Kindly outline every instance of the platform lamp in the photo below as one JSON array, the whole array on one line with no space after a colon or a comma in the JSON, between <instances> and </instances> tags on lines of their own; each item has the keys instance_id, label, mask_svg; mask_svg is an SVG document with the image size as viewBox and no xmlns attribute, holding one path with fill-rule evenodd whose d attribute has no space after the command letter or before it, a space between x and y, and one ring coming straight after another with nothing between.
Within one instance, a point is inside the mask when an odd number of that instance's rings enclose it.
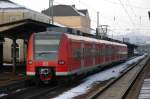
<instances>
[{"instance_id":1,"label":"platform lamp","mask_svg":"<svg viewBox=\"0 0 150 99\"><path fill-rule=\"evenodd\" d=\"M51 24L54 24L53 13L53 4L54 0L49 0L49 16L51 16Z\"/></svg>"}]
</instances>

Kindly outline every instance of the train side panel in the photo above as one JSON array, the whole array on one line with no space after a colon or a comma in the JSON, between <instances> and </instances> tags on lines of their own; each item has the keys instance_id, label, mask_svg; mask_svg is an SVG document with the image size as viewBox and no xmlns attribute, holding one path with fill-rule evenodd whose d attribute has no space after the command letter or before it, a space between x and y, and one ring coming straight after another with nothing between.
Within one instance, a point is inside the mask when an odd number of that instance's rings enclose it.
<instances>
[{"instance_id":1,"label":"train side panel","mask_svg":"<svg viewBox=\"0 0 150 99\"><path fill-rule=\"evenodd\" d=\"M60 41L58 55L58 59L56 63L56 75L64 75L62 74L66 75L69 71L70 70L68 60L69 62L69 56L68 56L70 52L69 46L68 43L69 41L65 35L63 33L61 40Z\"/></svg>"},{"instance_id":2,"label":"train side panel","mask_svg":"<svg viewBox=\"0 0 150 99\"><path fill-rule=\"evenodd\" d=\"M27 48L27 57L26 64L27 65L26 68L27 73L26 71L27 75L32 75L30 76L35 75L35 71L34 73L35 69L33 66L33 34L32 34L29 39L28 45Z\"/></svg>"}]
</instances>

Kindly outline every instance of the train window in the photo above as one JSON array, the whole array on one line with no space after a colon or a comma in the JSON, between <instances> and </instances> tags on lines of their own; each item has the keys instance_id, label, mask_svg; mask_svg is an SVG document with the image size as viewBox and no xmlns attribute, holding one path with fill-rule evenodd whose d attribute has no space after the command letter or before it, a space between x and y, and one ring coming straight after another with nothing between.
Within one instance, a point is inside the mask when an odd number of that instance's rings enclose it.
<instances>
[{"instance_id":1,"label":"train window","mask_svg":"<svg viewBox=\"0 0 150 99\"><path fill-rule=\"evenodd\" d=\"M95 56L98 57L99 56L98 49L96 49L95 52Z\"/></svg>"},{"instance_id":2,"label":"train window","mask_svg":"<svg viewBox=\"0 0 150 99\"><path fill-rule=\"evenodd\" d=\"M103 50L104 54L104 56L107 56L107 46L105 46Z\"/></svg>"},{"instance_id":3,"label":"train window","mask_svg":"<svg viewBox=\"0 0 150 99\"><path fill-rule=\"evenodd\" d=\"M101 48L101 56L105 55L104 54L103 48Z\"/></svg>"},{"instance_id":4,"label":"train window","mask_svg":"<svg viewBox=\"0 0 150 99\"><path fill-rule=\"evenodd\" d=\"M96 57L96 49L93 48L92 50L93 56L94 57Z\"/></svg>"},{"instance_id":5,"label":"train window","mask_svg":"<svg viewBox=\"0 0 150 99\"><path fill-rule=\"evenodd\" d=\"M103 50L104 49L100 48L100 55L98 56L103 56Z\"/></svg>"},{"instance_id":6,"label":"train window","mask_svg":"<svg viewBox=\"0 0 150 99\"><path fill-rule=\"evenodd\" d=\"M86 57L86 59L89 55L89 48L84 48L84 57Z\"/></svg>"},{"instance_id":7,"label":"train window","mask_svg":"<svg viewBox=\"0 0 150 99\"><path fill-rule=\"evenodd\" d=\"M36 47L35 52L44 51L57 51L58 47L57 45L46 45L42 44L40 45L36 45Z\"/></svg>"},{"instance_id":8,"label":"train window","mask_svg":"<svg viewBox=\"0 0 150 99\"><path fill-rule=\"evenodd\" d=\"M87 48L84 48L83 52L84 58L87 56Z\"/></svg>"},{"instance_id":9,"label":"train window","mask_svg":"<svg viewBox=\"0 0 150 99\"><path fill-rule=\"evenodd\" d=\"M100 55L101 57L101 50L99 48L97 52L99 53L97 53L99 58Z\"/></svg>"},{"instance_id":10,"label":"train window","mask_svg":"<svg viewBox=\"0 0 150 99\"><path fill-rule=\"evenodd\" d=\"M109 54L109 48L110 47L106 46L107 47L106 50L106 56L110 55Z\"/></svg>"},{"instance_id":11,"label":"train window","mask_svg":"<svg viewBox=\"0 0 150 99\"><path fill-rule=\"evenodd\" d=\"M46 32L42 33L35 34L34 39L34 47L35 55L35 59L40 60L49 60L56 59L57 57L58 50L60 38L60 35L56 34L51 33L53 34L51 34Z\"/></svg>"},{"instance_id":12,"label":"train window","mask_svg":"<svg viewBox=\"0 0 150 99\"><path fill-rule=\"evenodd\" d=\"M81 59L81 49L74 49L76 50L72 50L74 51L73 54L74 58L79 59Z\"/></svg>"},{"instance_id":13,"label":"train window","mask_svg":"<svg viewBox=\"0 0 150 99\"><path fill-rule=\"evenodd\" d=\"M109 45L109 55L112 55L111 45L110 47Z\"/></svg>"},{"instance_id":14,"label":"train window","mask_svg":"<svg viewBox=\"0 0 150 99\"><path fill-rule=\"evenodd\" d=\"M85 53L87 53L87 57L93 58L92 57L93 53L92 52L92 48L87 48L87 52Z\"/></svg>"}]
</instances>

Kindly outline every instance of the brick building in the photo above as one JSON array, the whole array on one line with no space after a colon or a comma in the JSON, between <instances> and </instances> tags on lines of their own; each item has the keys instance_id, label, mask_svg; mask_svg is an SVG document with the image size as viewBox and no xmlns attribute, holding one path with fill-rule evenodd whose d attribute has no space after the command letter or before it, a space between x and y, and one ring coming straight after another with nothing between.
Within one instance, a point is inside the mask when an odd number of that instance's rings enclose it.
<instances>
[{"instance_id":1,"label":"brick building","mask_svg":"<svg viewBox=\"0 0 150 99\"><path fill-rule=\"evenodd\" d=\"M75 8L75 5L69 6L71 5L55 5L54 7L53 5L53 10L54 22L56 22L64 25L65 26L77 29L83 31L81 32L89 33L90 31L90 25L91 23L88 11L87 9L81 9L79 10ZM49 9L50 8L47 9L42 11L42 13L46 14L46 15L50 16L52 15L48 12L51 12L48 10L51 10L51 8Z\"/></svg>"}]
</instances>

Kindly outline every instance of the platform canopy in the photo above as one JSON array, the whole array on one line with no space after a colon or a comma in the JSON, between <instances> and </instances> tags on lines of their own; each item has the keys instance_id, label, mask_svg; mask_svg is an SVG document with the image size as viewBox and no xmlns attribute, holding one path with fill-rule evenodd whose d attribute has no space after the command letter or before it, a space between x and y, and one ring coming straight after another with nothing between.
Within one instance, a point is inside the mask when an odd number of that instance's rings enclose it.
<instances>
[{"instance_id":1,"label":"platform canopy","mask_svg":"<svg viewBox=\"0 0 150 99\"><path fill-rule=\"evenodd\" d=\"M23 19L25 20L21 20L9 23L1 24L0 25L0 34L4 36L5 37L12 38L14 37L18 39L23 39L29 36L27 35L31 35L29 34L35 32L40 32L45 31L47 27L58 27L58 26L46 23L40 22L41 21L37 21L30 19Z\"/></svg>"}]
</instances>

